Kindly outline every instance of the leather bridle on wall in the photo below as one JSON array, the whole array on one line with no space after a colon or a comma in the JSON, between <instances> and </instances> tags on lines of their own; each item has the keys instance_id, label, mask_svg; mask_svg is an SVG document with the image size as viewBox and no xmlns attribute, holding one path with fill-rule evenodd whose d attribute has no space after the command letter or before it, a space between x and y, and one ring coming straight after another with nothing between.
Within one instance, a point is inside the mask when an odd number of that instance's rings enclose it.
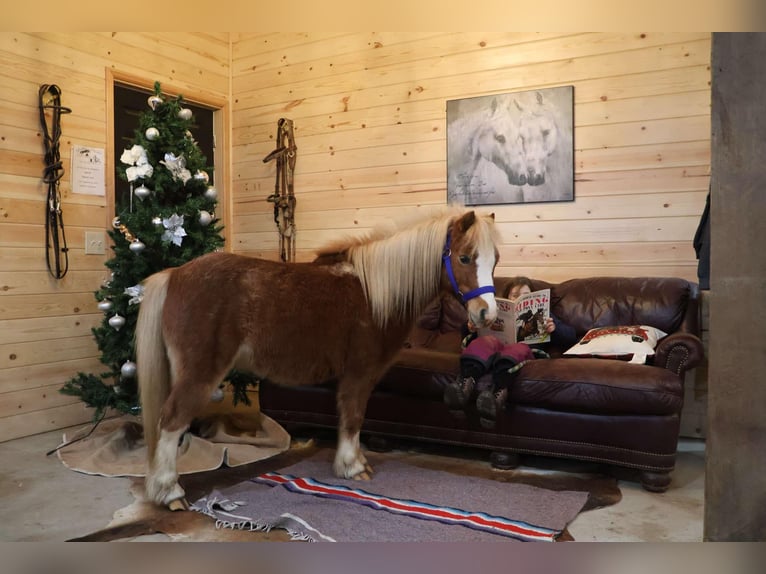
<instances>
[{"instance_id":1,"label":"leather bridle on wall","mask_svg":"<svg viewBox=\"0 0 766 574\"><path fill-rule=\"evenodd\" d=\"M43 180L48 186L46 203L45 230L46 261L49 272L55 279L61 279L67 274L69 262L68 257L68 250L64 230L59 183L64 174L63 164L60 157L59 144L61 133L61 114L71 113L72 110L61 105L61 89L56 85L42 84L39 90L39 112L45 147ZM50 110L50 127L48 116L45 110Z\"/></svg>"},{"instance_id":2,"label":"leather bridle on wall","mask_svg":"<svg viewBox=\"0 0 766 574\"><path fill-rule=\"evenodd\" d=\"M295 237L296 231L294 218L296 202L294 191L294 173L297 148L295 143L292 119L280 118L278 122L277 137L277 148L263 159L264 164L276 158L277 163L275 187L274 193L268 197L267 201L274 203L274 218L280 237L280 256L283 261L295 261Z\"/></svg>"}]
</instances>

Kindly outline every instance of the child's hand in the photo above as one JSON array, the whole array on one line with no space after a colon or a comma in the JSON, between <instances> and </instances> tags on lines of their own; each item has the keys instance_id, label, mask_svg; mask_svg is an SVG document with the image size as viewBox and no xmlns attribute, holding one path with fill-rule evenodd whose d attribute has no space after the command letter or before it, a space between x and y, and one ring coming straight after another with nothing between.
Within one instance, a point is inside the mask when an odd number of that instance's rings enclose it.
<instances>
[{"instance_id":1,"label":"child's hand","mask_svg":"<svg viewBox=\"0 0 766 574\"><path fill-rule=\"evenodd\" d=\"M467 327L470 332L472 332L472 333L477 331L477 327L476 326L471 320L468 320L467 323Z\"/></svg>"},{"instance_id":2,"label":"child's hand","mask_svg":"<svg viewBox=\"0 0 766 574\"><path fill-rule=\"evenodd\" d=\"M550 334L551 333L555 331L556 327L554 320L550 317L547 317L545 321L545 331Z\"/></svg>"}]
</instances>

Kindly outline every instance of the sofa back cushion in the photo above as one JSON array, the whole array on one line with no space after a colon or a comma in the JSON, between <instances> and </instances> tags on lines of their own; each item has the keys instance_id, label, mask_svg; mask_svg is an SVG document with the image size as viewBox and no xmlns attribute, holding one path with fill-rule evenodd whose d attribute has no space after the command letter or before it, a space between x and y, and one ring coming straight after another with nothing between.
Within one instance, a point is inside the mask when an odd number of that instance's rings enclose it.
<instances>
[{"instance_id":1,"label":"sofa back cushion","mask_svg":"<svg viewBox=\"0 0 766 574\"><path fill-rule=\"evenodd\" d=\"M698 289L697 284L678 278L648 277L591 277L568 280L558 284L532 279L533 290L551 288L552 313L574 328L579 339L591 328L624 325L647 325L658 328L666 333L685 332L700 336ZM460 331L467 318L466 310L453 296L446 294L433 302L418 320L407 341L406 347L458 352L460 348ZM511 277L494 277L495 285L498 296L505 296ZM545 349L554 354L567 349Z\"/></svg>"},{"instance_id":2,"label":"sofa back cushion","mask_svg":"<svg viewBox=\"0 0 766 574\"><path fill-rule=\"evenodd\" d=\"M569 280L556 284L538 280L532 280L534 290L546 288L551 288L552 313L575 329L580 338L591 328L621 325L651 325L669 334L679 331L689 332L699 336L698 305L698 289L696 284L680 278L648 277L589 277ZM504 293L511 278L495 277L497 293Z\"/></svg>"}]
</instances>

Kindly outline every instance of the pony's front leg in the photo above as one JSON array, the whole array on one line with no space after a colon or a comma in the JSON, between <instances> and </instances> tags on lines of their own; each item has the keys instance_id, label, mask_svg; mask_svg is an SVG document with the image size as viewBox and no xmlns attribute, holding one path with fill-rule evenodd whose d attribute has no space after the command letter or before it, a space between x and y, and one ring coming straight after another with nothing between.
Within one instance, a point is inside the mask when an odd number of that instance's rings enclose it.
<instances>
[{"instance_id":1,"label":"pony's front leg","mask_svg":"<svg viewBox=\"0 0 766 574\"><path fill-rule=\"evenodd\" d=\"M341 478L352 478L356 480L370 480L373 470L367 461L360 448L359 431L350 435L341 428L339 431L338 443L333 468L336 475Z\"/></svg>"},{"instance_id":2,"label":"pony's front leg","mask_svg":"<svg viewBox=\"0 0 766 574\"><path fill-rule=\"evenodd\" d=\"M338 443L333 468L336 475L341 478L352 478L356 480L370 480L373 470L360 448L360 432L368 400L375 381L360 382L347 377L338 382L337 405L339 416Z\"/></svg>"}]
</instances>

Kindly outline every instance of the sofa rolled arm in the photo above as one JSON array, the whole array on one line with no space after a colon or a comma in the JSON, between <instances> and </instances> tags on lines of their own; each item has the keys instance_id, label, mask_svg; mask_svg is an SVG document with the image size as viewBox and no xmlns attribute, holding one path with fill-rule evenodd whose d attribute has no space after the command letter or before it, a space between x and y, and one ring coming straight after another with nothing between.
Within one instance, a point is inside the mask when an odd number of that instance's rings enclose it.
<instances>
[{"instance_id":1,"label":"sofa rolled arm","mask_svg":"<svg viewBox=\"0 0 766 574\"><path fill-rule=\"evenodd\" d=\"M681 378L686 371L699 365L704 357L704 348L700 339L695 335L688 333L674 333L662 339L656 347L655 354L654 365L665 368L675 373Z\"/></svg>"}]
</instances>

